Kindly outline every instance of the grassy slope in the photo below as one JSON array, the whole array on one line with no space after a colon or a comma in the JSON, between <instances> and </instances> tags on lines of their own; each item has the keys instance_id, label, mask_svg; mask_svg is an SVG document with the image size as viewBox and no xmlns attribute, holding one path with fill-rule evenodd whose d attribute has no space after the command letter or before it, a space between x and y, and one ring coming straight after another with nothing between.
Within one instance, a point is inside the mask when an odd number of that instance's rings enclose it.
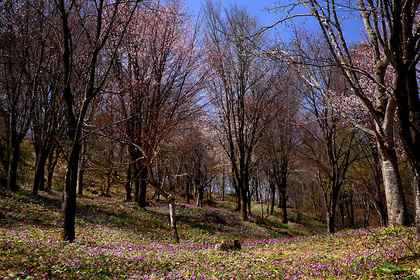
<instances>
[{"instance_id":1,"label":"grassy slope","mask_svg":"<svg viewBox=\"0 0 420 280\"><path fill-rule=\"evenodd\" d=\"M127 203L117 199L88 196L78 198L77 241L70 245L60 240L59 215L61 192L43 193L39 199L33 199L26 193L13 194L0 192L0 278L41 279L202 279L349 279L415 279L420 276L420 260L412 253L418 249L411 229L398 228L390 229L375 229L341 232L334 235L315 235L321 228L319 221L308 216L291 212L292 220L299 223L280 224L276 215L265 220L257 218L259 207L255 207L253 217L247 222L241 222L238 215L229 209L233 206L227 202L219 203L218 208L199 208L183 205L177 208L178 228L181 238L181 244L173 244L168 221L168 208L164 205L149 207L145 209L136 209L133 203ZM214 251L214 244L226 238L239 239L242 243L242 250L224 252Z\"/></svg>"}]
</instances>

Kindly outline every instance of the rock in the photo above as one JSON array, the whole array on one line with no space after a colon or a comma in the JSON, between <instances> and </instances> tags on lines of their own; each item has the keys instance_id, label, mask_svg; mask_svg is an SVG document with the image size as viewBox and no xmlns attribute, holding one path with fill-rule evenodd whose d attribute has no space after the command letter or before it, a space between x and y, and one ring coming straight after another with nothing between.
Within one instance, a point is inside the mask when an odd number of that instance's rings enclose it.
<instances>
[{"instance_id":1,"label":"rock","mask_svg":"<svg viewBox=\"0 0 420 280\"><path fill-rule=\"evenodd\" d=\"M224 240L220 243L215 245L215 249L218 250L222 251L235 250L240 250L241 248L241 244L239 240Z\"/></svg>"}]
</instances>

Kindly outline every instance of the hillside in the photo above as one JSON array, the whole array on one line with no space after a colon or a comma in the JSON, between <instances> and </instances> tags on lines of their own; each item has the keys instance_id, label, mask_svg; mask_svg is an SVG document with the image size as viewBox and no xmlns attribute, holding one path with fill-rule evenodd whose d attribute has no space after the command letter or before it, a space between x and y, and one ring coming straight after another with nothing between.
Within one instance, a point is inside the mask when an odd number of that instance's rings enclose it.
<instances>
[{"instance_id":1,"label":"hillside","mask_svg":"<svg viewBox=\"0 0 420 280\"><path fill-rule=\"evenodd\" d=\"M15 194L0 192L0 279L291 279L417 279L420 275L420 261L415 253L419 249L412 230L403 228L357 230L342 232L332 235L313 234L322 231L321 223L310 216L291 212L291 222L287 225L281 225L275 216L264 220L257 218L258 208L248 222L241 222L238 214L230 210L233 206L227 202L218 202L212 207L199 208L183 204L177 206L177 220L181 243L176 245L171 239L167 205L161 204L137 210L133 202L124 202L119 199L88 195L78 198L78 209L76 225L77 240L71 245L60 240L59 213L62 192L52 191L35 199L25 192ZM217 251L213 246L225 239L239 239L243 249L232 251Z\"/></svg>"}]
</instances>

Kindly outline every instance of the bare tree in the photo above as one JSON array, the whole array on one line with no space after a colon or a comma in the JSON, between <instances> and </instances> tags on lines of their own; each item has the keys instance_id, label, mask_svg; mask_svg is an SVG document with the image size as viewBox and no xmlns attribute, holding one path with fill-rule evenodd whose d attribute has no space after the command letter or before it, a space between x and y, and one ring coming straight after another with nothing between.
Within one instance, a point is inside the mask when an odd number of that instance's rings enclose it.
<instances>
[{"instance_id":1,"label":"bare tree","mask_svg":"<svg viewBox=\"0 0 420 280\"><path fill-rule=\"evenodd\" d=\"M353 186L352 190L356 193L356 197L363 206L365 218L368 219L371 205L373 208L378 214L379 226L384 227L387 223L387 211L385 195L383 186L380 162L378 152L375 143L375 139L370 135L362 132L358 133L356 141L361 153L360 160L353 164L349 172L351 177L350 181ZM365 223L367 226L367 221Z\"/></svg>"},{"instance_id":2,"label":"bare tree","mask_svg":"<svg viewBox=\"0 0 420 280\"><path fill-rule=\"evenodd\" d=\"M64 121L64 109L62 105L60 93L62 86L59 72L60 66L60 54L59 49L54 47L54 31L51 25L48 24L45 15L41 16L42 14L41 9L46 6L39 6L37 12L38 17L41 21L40 25L43 32L39 37L45 44L43 51L39 54L43 57L35 58L41 61L45 61L42 66L42 70L39 75L39 82L36 97L34 100L34 109L32 113L32 135L35 154L35 159L34 176L32 190L33 195L37 196L39 190L44 191L45 175L45 170L48 158L56 148L59 135L63 134L66 128Z\"/></svg>"},{"instance_id":3,"label":"bare tree","mask_svg":"<svg viewBox=\"0 0 420 280\"><path fill-rule=\"evenodd\" d=\"M264 36L256 34L260 26L257 20L251 17L247 11L234 5L227 9L222 9L220 5L207 0L204 10L204 14L206 27L205 32L205 43L208 50L208 65L212 74L211 85L208 90L218 121L217 127L220 141L229 158L236 183L238 199L241 203L241 216L245 221L248 217L248 209L250 172L254 166L253 158L255 149L266 129L277 114L276 107L270 107L281 91L278 81L275 77L275 70L270 62L263 57L260 51L260 47L264 42Z\"/></svg>"},{"instance_id":4,"label":"bare tree","mask_svg":"<svg viewBox=\"0 0 420 280\"><path fill-rule=\"evenodd\" d=\"M320 92L313 88L309 88L305 93L305 99L306 109L310 114L305 114L302 120L302 124L299 129L302 134L301 140L302 144L301 153L316 166L316 174L317 182L322 191L326 213L327 231L332 234L335 230L335 225L336 209L340 193L350 166L354 161L358 159L358 151L354 152L355 142L356 130L349 125L330 104L326 98ZM335 75L334 72L325 70L316 78L327 88L345 91L346 82L340 81L340 76Z\"/></svg>"},{"instance_id":5,"label":"bare tree","mask_svg":"<svg viewBox=\"0 0 420 280\"><path fill-rule=\"evenodd\" d=\"M300 107L300 98L291 84L283 98L277 101L281 112L268 128L265 133L262 139L262 144L259 148L259 153L262 153L261 158L261 165L268 179L271 190L270 198L271 200L271 214L273 214L275 201L275 194L277 191L278 207L282 209L282 223L286 224L288 220L287 213L287 193L288 179L292 166L293 158L296 152L297 138L295 122L295 117ZM293 80L291 76L287 80L291 82Z\"/></svg>"},{"instance_id":6,"label":"bare tree","mask_svg":"<svg viewBox=\"0 0 420 280\"><path fill-rule=\"evenodd\" d=\"M3 1L0 6L2 16L0 24L0 102L1 110L7 118L7 125L4 145L6 149L5 157L2 158L2 163L8 173L7 188L12 191L17 191L17 172L19 157L20 145L30 129L36 99L39 91L45 84L45 77L44 73L49 63L48 57L49 49L49 31L44 29L45 19L39 15L37 9L44 2L40 1L18 3L14 1Z\"/></svg>"}]
</instances>

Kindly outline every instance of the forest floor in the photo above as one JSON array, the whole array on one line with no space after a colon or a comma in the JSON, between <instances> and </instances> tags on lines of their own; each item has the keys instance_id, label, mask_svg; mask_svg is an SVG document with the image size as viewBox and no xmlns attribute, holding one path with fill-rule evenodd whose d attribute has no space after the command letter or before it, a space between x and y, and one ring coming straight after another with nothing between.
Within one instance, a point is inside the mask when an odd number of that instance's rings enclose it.
<instances>
[{"instance_id":1,"label":"forest floor","mask_svg":"<svg viewBox=\"0 0 420 280\"><path fill-rule=\"evenodd\" d=\"M121 199L100 197L89 194L79 197L76 221L76 241L70 244L60 239L60 206L62 193L58 191L43 192L36 199L24 190L18 193L0 192L0 279L420 279L419 245L412 228L376 228L342 231L335 234L320 234L323 225L318 219L301 213L289 212L290 222L286 225L280 223L280 213L276 211L274 215L263 219L259 218L258 206L248 222L241 221L238 213L233 211L233 202L217 202L211 207L199 208L181 203L176 209L178 230L181 240L179 244L172 242L168 207L163 203L138 210L133 202L125 202ZM225 239L238 239L243 247L239 250L218 251L213 246Z\"/></svg>"}]
</instances>

